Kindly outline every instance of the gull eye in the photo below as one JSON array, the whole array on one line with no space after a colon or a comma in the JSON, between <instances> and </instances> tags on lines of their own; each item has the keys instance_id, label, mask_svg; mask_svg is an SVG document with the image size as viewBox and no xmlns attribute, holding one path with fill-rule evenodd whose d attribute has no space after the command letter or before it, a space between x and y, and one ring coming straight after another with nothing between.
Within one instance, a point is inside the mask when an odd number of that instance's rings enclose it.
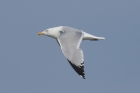
<instances>
[{"instance_id":1,"label":"gull eye","mask_svg":"<svg viewBox=\"0 0 140 93\"><path fill-rule=\"evenodd\" d=\"M45 32L48 32L48 30L45 30Z\"/></svg>"}]
</instances>

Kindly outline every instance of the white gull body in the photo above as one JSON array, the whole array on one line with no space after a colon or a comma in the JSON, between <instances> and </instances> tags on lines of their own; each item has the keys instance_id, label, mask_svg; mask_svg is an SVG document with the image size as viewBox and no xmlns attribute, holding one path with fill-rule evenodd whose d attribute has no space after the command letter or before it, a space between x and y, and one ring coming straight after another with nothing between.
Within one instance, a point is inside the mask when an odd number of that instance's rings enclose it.
<instances>
[{"instance_id":1,"label":"white gull body","mask_svg":"<svg viewBox=\"0 0 140 93\"><path fill-rule=\"evenodd\" d=\"M60 26L56 27L50 28L38 33L38 35L44 35L49 36L55 39L56 39L59 44L64 55L67 59L70 64L73 68L79 75L85 79L84 66L84 62L83 51L79 48L82 41L83 40L102 40L106 39L104 37L100 37L89 34L81 30L78 30L78 29L66 26Z\"/></svg>"}]
</instances>

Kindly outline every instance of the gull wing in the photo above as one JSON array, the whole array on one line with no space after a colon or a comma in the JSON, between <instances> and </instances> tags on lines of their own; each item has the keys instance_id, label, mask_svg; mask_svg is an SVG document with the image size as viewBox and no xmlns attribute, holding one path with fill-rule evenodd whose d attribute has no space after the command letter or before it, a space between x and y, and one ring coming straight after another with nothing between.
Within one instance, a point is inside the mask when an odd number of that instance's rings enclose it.
<instances>
[{"instance_id":1,"label":"gull wing","mask_svg":"<svg viewBox=\"0 0 140 93\"><path fill-rule=\"evenodd\" d=\"M83 38L83 34L82 31L75 29L67 28L69 29L65 29L59 33L61 33L61 35L57 38L59 39L57 39L61 47L61 49L64 55L67 59L70 64L73 68L79 75L85 79L84 67L84 63L83 52L79 47L81 42Z\"/></svg>"}]
</instances>

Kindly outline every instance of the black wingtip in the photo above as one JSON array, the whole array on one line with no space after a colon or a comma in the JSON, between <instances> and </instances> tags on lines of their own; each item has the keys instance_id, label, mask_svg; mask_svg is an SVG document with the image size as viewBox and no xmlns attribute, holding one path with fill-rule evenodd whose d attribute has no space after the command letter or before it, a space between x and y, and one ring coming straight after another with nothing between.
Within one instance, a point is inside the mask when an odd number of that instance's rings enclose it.
<instances>
[{"instance_id":1,"label":"black wingtip","mask_svg":"<svg viewBox=\"0 0 140 93\"><path fill-rule=\"evenodd\" d=\"M85 76L80 75L80 77L83 77L81 78L86 79Z\"/></svg>"},{"instance_id":2,"label":"black wingtip","mask_svg":"<svg viewBox=\"0 0 140 93\"><path fill-rule=\"evenodd\" d=\"M77 73L84 79L85 79L84 66L81 66L79 67L74 64L73 64L67 59L70 64Z\"/></svg>"}]
</instances>

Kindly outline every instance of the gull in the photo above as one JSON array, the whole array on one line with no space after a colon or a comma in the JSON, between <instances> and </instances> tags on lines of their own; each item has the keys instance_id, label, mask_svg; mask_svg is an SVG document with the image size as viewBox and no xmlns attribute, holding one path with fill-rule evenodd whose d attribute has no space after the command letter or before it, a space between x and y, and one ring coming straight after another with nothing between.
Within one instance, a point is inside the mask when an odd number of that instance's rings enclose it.
<instances>
[{"instance_id":1,"label":"gull","mask_svg":"<svg viewBox=\"0 0 140 93\"><path fill-rule=\"evenodd\" d=\"M83 40L89 40L93 41L102 40L106 39L104 37L100 37L89 34L81 30L74 28L66 26L59 26L57 27L49 28L41 32L38 32L38 35L45 35L53 38L56 39L64 55L67 59L70 64L77 73L84 79L85 79L84 64L84 60L83 51L79 48L82 41Z\"/></svg>"}]
</instances>

